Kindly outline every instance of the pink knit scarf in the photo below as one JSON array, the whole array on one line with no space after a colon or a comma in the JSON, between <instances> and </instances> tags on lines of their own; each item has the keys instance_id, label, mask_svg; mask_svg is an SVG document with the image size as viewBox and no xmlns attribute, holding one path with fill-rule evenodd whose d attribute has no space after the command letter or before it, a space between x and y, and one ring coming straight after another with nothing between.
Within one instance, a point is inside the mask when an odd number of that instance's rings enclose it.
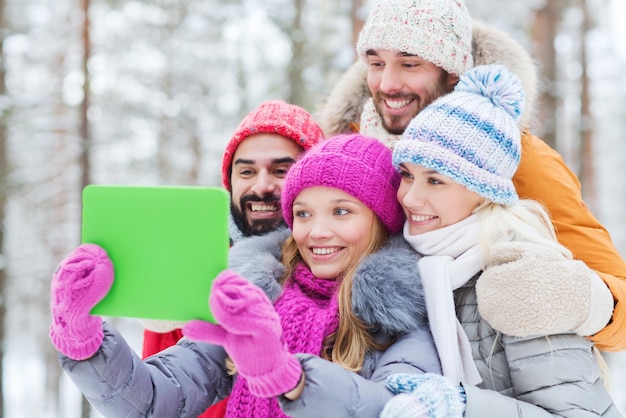
<instances>
[{"instance_id":1,"label":"pink knit scarf","mask_svg":"<svg viewBox=\"0 0 626 418\"><path fill-rule=\"evenodd\" d=\"M319 279L314 276L306 265L300 264L296 268L294 275L285 285L283 292L274 305L276 311L280 317L283 331L283 339L291 353L304 353L320 355L324 338L336 330L338 325L338 304L336 294L338 287L338 282L333 280ZM227 406L226 417L232 418L266 417L270 418L287 417L282 412L276 398L267 399L255 397L249 392L247 382L239 375L234 384Z\"/></svg>"}]
</instances>

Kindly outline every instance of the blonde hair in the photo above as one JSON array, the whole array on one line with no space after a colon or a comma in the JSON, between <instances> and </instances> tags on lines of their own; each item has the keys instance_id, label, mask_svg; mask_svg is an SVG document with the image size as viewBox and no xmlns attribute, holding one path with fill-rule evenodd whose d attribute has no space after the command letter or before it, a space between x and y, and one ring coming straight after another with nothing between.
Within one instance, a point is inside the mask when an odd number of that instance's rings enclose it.
<instances>
[{"instance_id":1,"label":"blonde hair","mask_svg":"<svg viewBox=\"0 0 626 418\"><path fill-rule=\"evenodd\" d=\"M534 243L559 250L566 257L572 260L572 252L557 241L557 236L549 214L542 204L536 201L527 199L523 199L508 207L487 200L473 211L481 218L481 233L480 244L488 260L493 245L500 242L521 241Z\"/></svg>"},{"instance_id":2,"label":"blonde hair","mask_svg":"<svg viewBox=\"0 0 626 418\"><path fill-rule=\"evenodd\" d=\"M378 217L374 217L374 221L372 225L365 250L358 258L352 261L342 276L336 279L341 281L338 293L339 324L337 331L326 337L324 341L320 357L338 364L348 370L358 372L363 364L366 352L376 349L385 349L389 344L385 345L376 343L369 332L370 327L356 316L352 308L352 290L353 278L361 260L365 257L381 248L387 240L388 232ZM286 266L285 271L280 280L281 285L294 273L297 264L303 260L291 235L284 244L282 250L282 263Z\"/></svg>"}]
</instances>

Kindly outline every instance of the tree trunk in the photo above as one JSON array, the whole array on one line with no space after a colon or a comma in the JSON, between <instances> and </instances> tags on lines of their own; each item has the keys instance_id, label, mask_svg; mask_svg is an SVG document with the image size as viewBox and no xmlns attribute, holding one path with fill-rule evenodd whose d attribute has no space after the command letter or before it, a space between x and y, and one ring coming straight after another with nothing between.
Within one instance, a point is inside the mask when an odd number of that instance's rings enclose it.
<instances>
[{"instance_id":1,"label":"tree trunk","mask_svg":"<svg viewBox=\"0 0 626 418\"><path fill-rule=\"evenodd\" d=\"M84 78L83 91L83 98L80 108L80 134L83 146L80 158L81 171L82 175L81 180L81 190L91 182L90 152L91 144L91 138L90 127L88 117L88 112L90 104L90 77L88 65L91 51L90 28L89 12L90 4L90 0L81 0L82 9L84 14L84 18L82 30L83 55L82 64L82 69Z\"/></svg>"},{"instance_id":2,"label":"tree trunk","mask_svg":"<svg viewBox=\"0 0 626 418\"><path fill-rule=\"evenodd\" d=\"M3 369L5 349L6 310L7 290L6 247L4 230L6 226L6 211L8 200L8 157L6 116L4 111L0 109L0 222L0 418L4 417L4 381L1 377L5 375ZM0 35L0 97L7 95L5 80L6 71L4 64L5 63L3 46L6 33L4 29ZM5 4L4 0L0 0L0 28L7 28L4 14L5 8Z\"/></svg>"},{"instance_id":3,"label":"tree trunk","mask_svg":"<svg viewBox=\"0 0 626 418\"><path fill-rule=\"evenodd\" d=\"M288 36L291 41L292 56L288 69L288 73L290 92L287 101L291 103L299 105L305 108L309 107L306 85L303 79L303 70L306 66L306 44L305 29L303 26L302 17L305 4L305 0L294 0L294 17L290 28Z\"/></svg>"},{"instance_id":4,"label":"tree trunk","mask_svg":"<svg viewBox=\"0 0 626 418\"><path fill-rule=\"evenodd\" d=\"M590 210L595 211L597 203L597 193L595 185L594 148L593 144L594 134L594 123L591 111L590 82L587 69L587 36L592 26L589 8L586 0L581 0L581 7L583 14L583 24L581 29L582 33L581 61L582 72L581 77L581 113L580 118L581 124L580 128L581 140L581 164L580 177L584 199Z\"/></svg>"},{"instance_id":5,"label":"tree trunk","mask_svg":"<svg viewBox=\"0 0 626 418\"><path fill-rule=\"evenodd\" d=\"M91 50L90 27L89 11L90 7L90 0L81 0L81 6L84 17L82 29L82 41L83 47L82 68L84 80L83 89L83 98L80 108L80 124L79 131L82 142L82 147L80 157L81 174L80 191L91 182L91 167L90 163L91 135L88 117L88 112L90 104L90 75L88 66ZM81 418L89 418L90 414L90 405L83 395L81 405ZM79 197L83 194L79 192Z\"/></svg>"},{"instance_id":6,"label":"tree trunk","mask_svg":"<svg viewBox=\"0 0 626 418\"><path fill-rule=\"evenodd\" d=\"M359 34L361 31L364 25L365 16L364 11L364 0L353 0L351 4L350 16L352 29L352 44L355 48L357 43Z\"/></svg>"},{"instance_id":7,"label":"tree trunk","mask_svg":"<svg viewBox=\"0 0 626 418\"><path fill-rule=\"evenodd\" d=\"M549 145L556 150L556 115L558 103L556 60L556 52L554 44L560 21L560 15L563 8L562 0L545 0L544 7L536 12L532 28L532 34L534 54L541 66L541 80L545 88L539 99L537 115L540 115L537 134Z\"/></svg>"}]
</instances>

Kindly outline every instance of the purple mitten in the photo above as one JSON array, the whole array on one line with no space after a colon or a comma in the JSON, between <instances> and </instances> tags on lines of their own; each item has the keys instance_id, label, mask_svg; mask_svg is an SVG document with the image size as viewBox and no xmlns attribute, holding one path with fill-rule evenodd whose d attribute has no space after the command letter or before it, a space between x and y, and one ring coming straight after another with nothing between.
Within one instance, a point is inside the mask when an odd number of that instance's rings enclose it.
<instances>
[{"instance_id":1,"label":"purple mitten","mask_svg":"<svg viewBox=\"0 0 626 418\"><path fill-rule=\"evenodd\" d=\"M100 348L103 338L102 321L100 317L90 315L90 311L108 292L112 284L114 276L114 271L112 263L105 250L94 244L83 244L78 247L61 262L54 273L51 285L51 298L50 303L52 315L52 323L49 330L51 341L58 351L70 358L77 360L82 360L90 357Z\"/></svg>"},{"instance_id":2,"label":"purple mitten","mask_svg":"<svg viewBox=\"0 0 626 418\"><path fill-rule=\"evenodd\" d=\"M280 319L272 304L262 290L233 271L225 270L213 282L209 303L213 314L220 325L213 324L199 320L190 321L183 328L183 334L190 338L223 346L235 364L238 372L247 381L250 392L256 396L267 398L277 396L293 389L297 386L302 374L300 363L289 351L281 339L282 333Z\"/></svg>"}]
</instances>

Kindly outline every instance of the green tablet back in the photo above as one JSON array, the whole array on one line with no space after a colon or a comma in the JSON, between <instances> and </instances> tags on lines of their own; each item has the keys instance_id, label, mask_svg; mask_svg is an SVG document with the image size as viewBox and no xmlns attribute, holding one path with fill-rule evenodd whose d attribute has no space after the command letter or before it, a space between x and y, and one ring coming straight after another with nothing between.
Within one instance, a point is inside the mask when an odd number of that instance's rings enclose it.
<instances>
[{"instance_id":1,"label":"green tablet back","mask_svg":"<svg viewBox=\"0 0 626 418\"><path fill-rule=\"evenodd\" d=\"M212 282L216 275L227 267L229 241L228 234L229 196L224 189L213 187L183 187L173 186L157 187L88 185L83 191L82 243L96 243L108 252L115 268L115 278L111 289L104 299L91 310L92 314L110 316L183 321L194 319L202 319L215 322L207 304Z\"/></svg>"}]
</instances>

